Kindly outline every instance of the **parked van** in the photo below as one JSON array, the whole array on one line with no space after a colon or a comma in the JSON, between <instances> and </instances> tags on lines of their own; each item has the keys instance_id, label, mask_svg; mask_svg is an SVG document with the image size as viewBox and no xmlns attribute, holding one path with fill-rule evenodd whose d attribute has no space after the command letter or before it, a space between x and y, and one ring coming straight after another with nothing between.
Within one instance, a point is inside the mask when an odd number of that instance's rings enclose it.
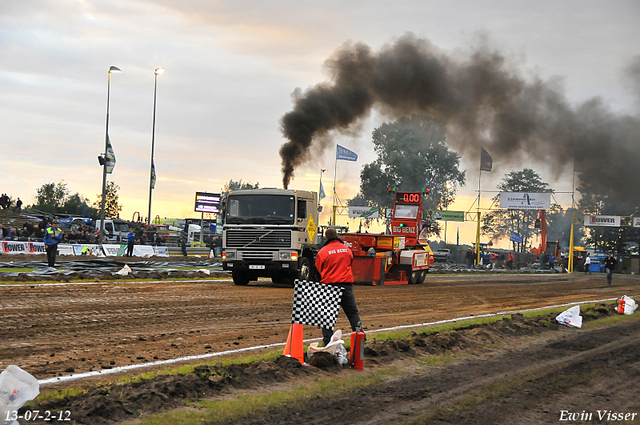
<instances>
[{"instance_id":1,"label":"parked van","mask_svg":"<svg viewBox=\"0 0 640 425\"><path fill-rule=\"evenodd\" d=\"M117 241L117 237L120 231L122 233L122 237L125 238L131 226L129 222L125 220L117 219L105 219L104 225L105 233L105 237L107 241ZM101 220L96 220L95 225L97 234L99 233L101 226Z\"/></svg>"}]
</instances>

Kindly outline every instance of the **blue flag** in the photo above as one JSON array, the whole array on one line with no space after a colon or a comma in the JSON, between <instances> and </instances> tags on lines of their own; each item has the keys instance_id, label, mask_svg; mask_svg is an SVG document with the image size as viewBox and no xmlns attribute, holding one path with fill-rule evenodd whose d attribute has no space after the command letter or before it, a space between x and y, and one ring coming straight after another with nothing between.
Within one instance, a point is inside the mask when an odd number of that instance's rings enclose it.
<instances>
[{"instance_id":1,"label":"blue flag","mask_svg":"<svg viewBox=\"0 0 640 425\"><path fill-rule=\"evenodd\" d=\"M319 200L326 198L326 196L325 191L321 180L320 183L320 187L319 196Z\"/></svg>"},{"instance_id":2,"label":"blue flag","mask_svg":"<svg viewBox=\"0 0 640 425\"><path fill-rule=\"evenodd\" d=\"M357 161L358 157L358 155L354 152L347 149L339 145L337 145L337 157L335 157L339 160L356 161Z\"/></svg>"},{"instance_id":3,"label":"blue flag","mask_svg":"<svg viewBox=\"0 0 640 425\"><path fill-rule=\"evenodd\" d=\"M512 231L510 237L510 241L518 243L521 243L523 240L518 234Z\"/></svg>"}]
</instances>

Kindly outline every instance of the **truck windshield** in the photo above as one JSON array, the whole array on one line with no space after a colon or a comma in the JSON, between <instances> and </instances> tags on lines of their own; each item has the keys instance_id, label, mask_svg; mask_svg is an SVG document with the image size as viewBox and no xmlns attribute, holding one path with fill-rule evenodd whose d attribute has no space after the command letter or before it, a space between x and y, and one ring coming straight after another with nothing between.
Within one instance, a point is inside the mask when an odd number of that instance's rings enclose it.
<instances>
[{"instance_id":1,"label":"truck windshield","mask_svg":"<svg viewBox=\"0 0 640 425\"><path fill-rule=\"evenodd\" d=\"M295 197L287 195L231 195L228 200L226 208L226 223L233 224L293 224L295 211Z\"/></svg>"},{"instance_id":2,"label":"truck windshield","mask_svg":"<svg viewBox=\"0 0 640 425\"><path fill-rule=\"evenodd\" d=\"M396 205L394 217L396 219L416 219L418 212L418 205Z\"/></svg>"}]
</instances>

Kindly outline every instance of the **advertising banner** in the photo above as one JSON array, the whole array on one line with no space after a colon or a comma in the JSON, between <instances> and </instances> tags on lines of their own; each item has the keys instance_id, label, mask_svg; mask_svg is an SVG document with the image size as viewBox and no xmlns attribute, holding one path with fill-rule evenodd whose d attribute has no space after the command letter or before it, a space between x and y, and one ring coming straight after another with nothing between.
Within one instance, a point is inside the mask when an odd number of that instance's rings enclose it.
<instances>
[{"instance_id":1,"label":"advertising banner","mask_svg":"<svg viewBox=\"0 0 640 425\"><path fill-rule=\"evenodd\" d=\"M168 251L168 247L164 246L155 246L153 247L154 251L154 256L164 257L168 257L169 256Z\"/></svg>"},{"instance_id":2,"label":"advertising banner","mask_svg":"<svg viewBox=\"0 0 640 425\"><path fill-rule=\"evenodd\" d=\"M530 210L546 210L550 209L551 195L550 193L525 193L503 192L500 195L500 207L507 209Z\"/></svg>"},{"instance_id":3,"label":"advertising banner","mask_svg":"<svg viewBox=\"0 0 640 425\"><path fill-rule=\"evenodd\" d=\"M355 206L349 206L349 210L348 213L350 218L366 218L377 219L379 216L379 207Z\"/></svg>"},{"instance_id":4,"label":"advertising banner","mask_svg":"<svg viewBox=\"0 0 640 425\"><path fill-rule=\"evenodd\" d=\"M58 255L64 256L71 255L75 255L74 250L72 245L65 245L59 244L58 247Z\"/></svg>"},{"instance_id":5,"label":"advertising banner","mask_svg":"<svg viewBox=\"0 0 640 425\"><path fill-rule=\"evenodd\" d=\"M621 216L599 215L584 215L584 226L592 226L615 227L620 227L621 220ZM635 225L635 219L634 222Z\"/></svg>"},{"instance_id":6,"label":"advertising banner","mask_svg":"<svg viewBox=\"0 0 640 425\"><path fill-rule=\"evenodd\" d=\"M465 211L450 211L446 210L442 211L436 210L438 211L432 211L432 219L435 220L446 221L465 222Z\"/></svg>"},{"instance_id":7,"label":"advertising banner","mask_svg":"<svg viewBox=\"0 0 640 425\"><path fill-rule=\"evenodd\" d=\"M135 245L133 255L136 256L145 257L145 256L149 257L154 255L154 247L149 245Z\"/></svg>"},{"instance_id":8,"label":"advertising banner","mask_svg":"<svg viewBox=\"0 0 640 425\"><path fill-rule=\"evenodd\" d=\"M640 217L633 217L633 222L632 226L635 227L640 227Z\"/></svg>"},{"instance_id":9,"label":"advertising banner","mask_svg":"<svg viewBox=\"0 0 640 425\"><path fill-rule=\"evenodd\" d=\"M28 247L28 242L8 241L2 241L1 247L4 254L30 254Z\"/></svg>"},{"instance_id":10,"label":"advertising banner","mask_svg":"<svg viewBox=\"0 0 640 425\"><path fill-rule=\"evenodd\" d=\"M126 252L127 245L119 244L104 244L103 246L106 256L123 256Z\"/></svg>"}]
</instances>

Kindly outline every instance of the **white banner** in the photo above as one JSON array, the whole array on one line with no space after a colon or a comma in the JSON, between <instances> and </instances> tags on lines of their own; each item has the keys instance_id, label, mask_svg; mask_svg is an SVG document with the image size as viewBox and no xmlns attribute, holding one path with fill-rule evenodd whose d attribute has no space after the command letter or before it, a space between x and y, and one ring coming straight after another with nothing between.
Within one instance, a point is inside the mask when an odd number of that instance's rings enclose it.
<instances>
[{"instance_id":1,"label":"white banner","mask_svg":"<svg viewBox=\"0 0 640 425\"><path fill-rule=\"evenodd\" d=\"M379 216L379 208L375 207L359 206L349 206L349 210L348 213L350 218L368 218L377 219Z\"/></svg>"},{"instance_id":2,"label":"white banner","mask_svg":"<svg viewBox=\"0 0 640 425\"><path fill-rule=\"evenodd\" d=\"M550 209L551 195L550 193L518 193L504 192L500 194L500 207L508 209L531 210L546 210Z\"/></svg>"},{"instance_id":3,"label":"white banner","mask_svg":"<svg viewBox=\"0 0 640 425\"><path fill-rule=\"evenodd\" d=\"M46 253L43 242L32 242L10 241L2 241L1 245L1 249L2 253L7 254L42 254Z\"/></svg>"},{"instance_id":4,"label":"white banner","mask_svg":"<svg viewBox=\"0 0 640 425\"><path fill-rule=\"evenodd\" d=\"M46 254L46 250L43 242L4 241L1 241L0 250L4 254ZM100 252L100 246L96 244L58 244L58 255L84 255L98 256ZM135 245L133 255L139 257L148 256L165 257L169 257L168 247L164 246ZM103 246L107 256L122 256L126 253L127 245L111 244L105 244Z\"/></svg>"},{"instance_id":5,"label":"white banner","mask_svg":"<svg viewBox=\"0 0 640 425\"><path fill-rule=\"evenodd\" d=\"M584 226L592 226L615 227L620 227L621 220L621 216L599 215L584 215Z\"/></svg>"}]
</instances>

